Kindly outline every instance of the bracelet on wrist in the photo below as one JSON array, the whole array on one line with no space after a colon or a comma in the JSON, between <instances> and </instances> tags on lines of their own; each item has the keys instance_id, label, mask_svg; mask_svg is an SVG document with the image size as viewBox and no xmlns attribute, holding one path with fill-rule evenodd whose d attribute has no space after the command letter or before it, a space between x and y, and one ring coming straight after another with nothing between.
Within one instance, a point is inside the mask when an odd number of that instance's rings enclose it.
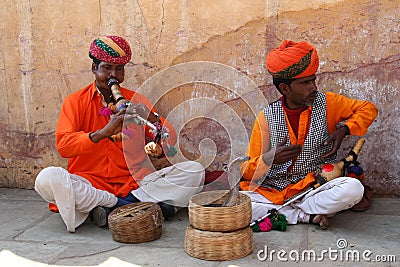
<instances>
[{"instance_id":1,"label":"bracelet on wrist","mask_svg":"<svg viewBox=\"0 0 400 267\"><path fill-rule=\"evenodd\" d=\"M97 143L102 139L106 138L108 137L104 135L99 132L99 130L89 133L89 138L92 142ZM99 135L101 138L98 140L97 141L93 140L93 136L92 135L94 134Z\"/></svg>"},{"instance_id":2,"label":"bracelet on wrist","mask_svg":"<svg viewBox=\"0 0 400 267\"><path fill-rule=\"evenodd\" d=\"M94 135L94 132L90 132L89 134L89 138L92 142L97 143L93 140L92 135L93 133Z\"/></svg>"}]
</instances>

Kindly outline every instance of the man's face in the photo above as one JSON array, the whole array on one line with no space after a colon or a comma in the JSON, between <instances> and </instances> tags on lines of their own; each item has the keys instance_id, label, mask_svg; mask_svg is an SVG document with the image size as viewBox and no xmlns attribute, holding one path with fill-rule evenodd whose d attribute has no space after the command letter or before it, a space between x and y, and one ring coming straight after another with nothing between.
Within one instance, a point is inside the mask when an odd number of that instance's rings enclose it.
<instances>
[{"instance_id":1,"label":"man's face","mask_svg":"<svg viewBox=\"0 0 400 267\"><path fill-rule=\"evenodd\" d=\"M298 109L307 106L311 106L315 99L317 93L316 78L316 74L302 78L295 79L291 82L290 86L286 85L282 88L286 99L287 106L291 109Z\"/></svg>"},{"instance_id":2,"label":"man's face","mask_svg":"<svg viewBox=\"0 0 400 267\"><path fill-rule=\"evenodd\" d=\"M101 61L97 68L93 62L92 67L92 72L95 74L96 84L99 89L107 90L108 88L108 81L112 78L118 80L119 83L123 83L125 74L124 65L120 64L109 63L107 62Z\"/></svg>"}]
</instances>

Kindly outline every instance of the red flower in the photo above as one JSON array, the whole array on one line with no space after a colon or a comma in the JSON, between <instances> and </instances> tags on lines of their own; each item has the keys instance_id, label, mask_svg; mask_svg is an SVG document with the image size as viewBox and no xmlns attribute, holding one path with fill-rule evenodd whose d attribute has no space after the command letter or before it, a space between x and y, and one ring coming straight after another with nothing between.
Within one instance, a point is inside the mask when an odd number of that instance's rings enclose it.
<instances>
[{"instance_id":1,"label":"red flower","mask_svg":"<svg viewBox=\"0 0 400 267\"><path fill-rule=\"evenodd\" d=\"M113 111L107 107L102 107L99 112L99 115L103 116L107 116L107 117L113 114Z\"/></svg>"},{"instance_id":2,"label":"red flower","mask_svg":"<svg viewBox=\"0 0 400 267\"><path fill-rule=\"evenodd\" d=\"M263 220L263 221L259 223L259 227L262 232L266 232L271 230L272 228L272 224L271 220L268 217Z\"/></svg>"}]
</instances>

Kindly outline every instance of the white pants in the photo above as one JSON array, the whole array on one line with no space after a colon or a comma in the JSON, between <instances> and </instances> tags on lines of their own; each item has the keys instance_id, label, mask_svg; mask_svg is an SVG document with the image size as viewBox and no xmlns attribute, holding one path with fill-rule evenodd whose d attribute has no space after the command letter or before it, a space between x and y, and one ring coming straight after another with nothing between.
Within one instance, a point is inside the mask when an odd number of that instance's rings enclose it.
<instances>
[{"instance_id":1,"label":"white pants","mask_svg":"<svg viewBox=\"0 0 400 267\"><path fill-rule=\"evenodd\" d=\"M362 198L364 190L363 186L358 179L347 177L341 177L332 180L317 188L311 191L299 200L286 206L279 210L279 213L283 214L286 216L288 224L295 224L298 222L308 223L311 215L317 215L318 214L332 216L342 210L350 208L359 202ZM240 191L246 194L252 199L252 222L267 214L270 209L282 207L280 205L276 205L257 192L245 191Z\"/></svg>"},{"instance_id":2,"label":"white pants","mask_svg":"<svg viewBox=\"0 0 400 267\"><path fill-rule=\"evenodd\" d=\"M118 200L116 196L106 191L97 189L92 186L88 180L77 175L72 174L60 167L49 167L42 170L38 175L35 182L35 190L47 202L56 204L59 210L61 217L66 225L69 232L75 232L75 228L82 224L87 218L91 210L97 206L112 207L116 204ZM189 161L182 162L147 175L140 183L138 189L131 192L138 199L143 202L164 202L177 206L183 207L187 206L191 197L202 190L205 175L203 166L196 162Z\"/></svg>"}]
</instances>

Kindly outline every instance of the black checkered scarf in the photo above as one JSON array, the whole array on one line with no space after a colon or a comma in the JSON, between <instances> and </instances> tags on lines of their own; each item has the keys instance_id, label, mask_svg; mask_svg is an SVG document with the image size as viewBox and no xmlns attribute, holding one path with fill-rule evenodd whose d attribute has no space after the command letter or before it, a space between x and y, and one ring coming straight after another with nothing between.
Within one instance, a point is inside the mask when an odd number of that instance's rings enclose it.
<instances>
[{"instance_id":1,"label":"black checkered scarf","mask_svg":"<svg viewBox=\"0 0 400 267\"><path fill-rule=\"evenodd\" d=\"M291 160L282 164L273 164L269 170L257 183L263 187L268 188L273 188L281 191L290 184L296 183L303 179L309 173L318 169L323 163L333 163L336 159L336 155L324 160L321 156L331 150L333 145L332 143L326 146L322 143L329 138L326 114L326 94L318 92L312 107L310 128L301 153L298 157L292 169L288 173L288 169L292 164ZM283 141L285 137L289 135L281 100L272 103L268 106L264 108L264 114L268 123L270 131L270 147L274 147ZM290 139L285 145L290 145Z\"/></svg>"}]
</instances>

